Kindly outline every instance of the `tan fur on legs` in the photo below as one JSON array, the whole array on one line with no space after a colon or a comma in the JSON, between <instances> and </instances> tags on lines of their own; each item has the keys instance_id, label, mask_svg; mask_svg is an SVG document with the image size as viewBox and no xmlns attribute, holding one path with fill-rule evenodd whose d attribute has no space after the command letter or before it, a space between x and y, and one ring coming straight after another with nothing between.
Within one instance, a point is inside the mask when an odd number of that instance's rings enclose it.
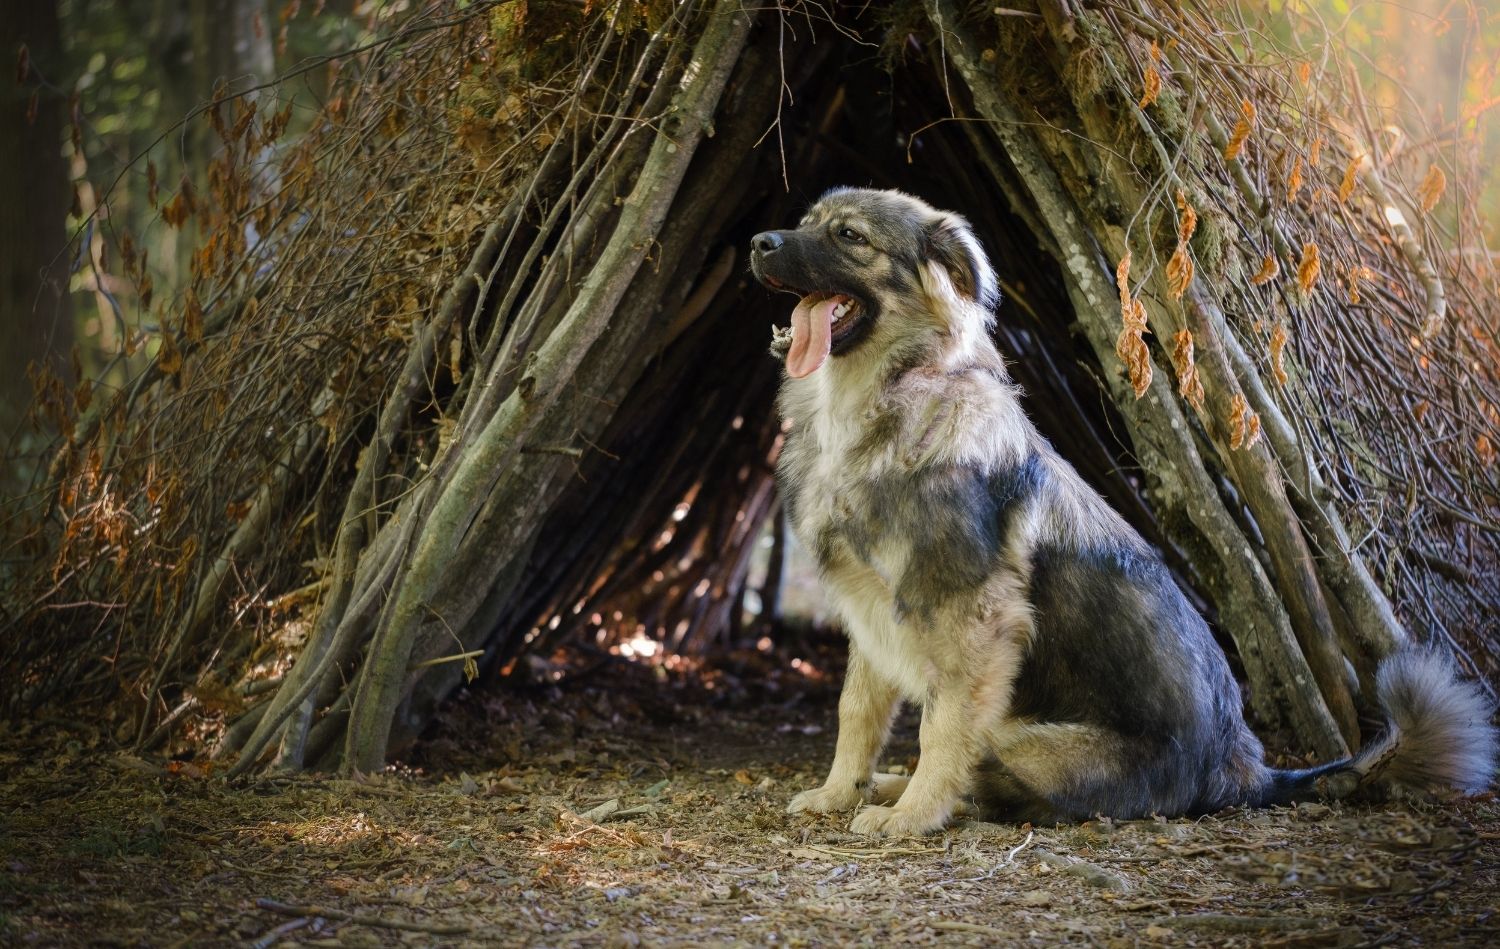
<instances>
[{"instance_id":1,"label":"tan fur on legs","mask_svg":"<svg viewBox=\"0 0 1500 949\"><path fill-rule=\"evenodd\" d=\"M1015 778L1040 797L1049 799L1065 795L1082 784L1120 780L1128 765L1121 755L1126 745L1118 733L1087 725L1059 723L1010 724L997 734L993 749L996 755Z\"/></svg>"},{"instance_id":2,"label":"tan fur on legs","mask_svg":"<svg viewBox=\"0 0 1500 949\"><path fill-rule=\"evenodd\" d=\"M878 772L872 776L873 793L870 803L876 805L892 805L898 801L908 786L911 779L909 775ZM952 808L952 816L956 818L975 818L981 816L971 800L962 799Z\"/></svg>"},{"instance_id":3,"label":"tan fur on legs","mask_svg":"<svg viewBox=\"0 0 1500 949\"><path fill-rule=\"evenodd\" d=\"M1013 634L994 638L981 634L970 639L968 653L954 663L955 673L938 677L924 705L919 739L921 756L914 775L892 807L866 807L856 817L850 827L855 833L924 834L940 830L971 786L976 767L986 748L986 738L1005 716L1020 638Z\"/></svg>"},{"instance_id":4,"label":"tan fur on legs","mask_svg":"<svg viewBox=\"0 0 1500 949\"><path fill-rule=\"evenodd\" d=\"M968 699L968 689L959 682L939 690L924 707L920 734L921 756L915 773L898 801L890 807L873 806L862 809L850 826L853 833L902 835L923 834L941 829L970 783L980 750L972 729L972 707Z\"/></svg>"},{"instance_id":5,"label":"tan fur on legs","mask_svg":"<svg viewBox=\"0 0 1500 949\"><path fill-rule=\"evenodd\" d=\"M796 794L788 808L788 814L806 811L825 813L846 811L871 798L873 793L871 781L876 758L885 745L897 705L898 695L896 687L883 679L873 670L857 648L851 646L850 659L839 703L839 730L833 764L823 787Z\"/></svg>"}]
</instances>

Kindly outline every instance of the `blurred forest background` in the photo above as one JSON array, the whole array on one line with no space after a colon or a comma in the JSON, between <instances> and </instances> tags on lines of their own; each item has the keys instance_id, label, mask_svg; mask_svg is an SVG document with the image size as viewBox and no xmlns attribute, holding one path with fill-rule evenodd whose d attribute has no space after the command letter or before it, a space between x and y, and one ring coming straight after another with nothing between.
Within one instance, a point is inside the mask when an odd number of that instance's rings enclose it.
<instances>
[{"instance_id":1,"label":"blurred forest background","mask_svg":"<svg viewBox=\"0 0 1500 949\"><path fill-rule=\"evenodd\" d=\"M207 122L191 121L215 101L243 95L285 115L290 141L316 116L343 60L411 10L409 3L311 2L132 0L29 0L8 5L0 24L0 44L14 63L14 81L6 83L0 139L0 266L5 267L0 313L8 344L0 353L0 424L7 437L6 486L25 484L43 440L27 416L34 401L32 362L43 363L72 387L85 381L117 391L155 358L161 328L149 315L152 298L176 299L186 287L197 235L186 208L210 187L209 166L221 141ZM150 277L143 290L131 272Z\"/></svg>"}]
</instances>

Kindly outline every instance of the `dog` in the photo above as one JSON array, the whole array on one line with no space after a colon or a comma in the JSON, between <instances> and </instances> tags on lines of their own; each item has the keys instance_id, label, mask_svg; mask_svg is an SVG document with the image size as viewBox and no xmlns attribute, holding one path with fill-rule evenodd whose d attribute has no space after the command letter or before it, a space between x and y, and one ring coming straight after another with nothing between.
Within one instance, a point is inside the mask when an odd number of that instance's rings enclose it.
<instances>
[{"instance_id":1,"label":"dog","mask_svg":"<svg viewBox=\"0 0 1500 949\"><path fill-rule=\"evenodd\" d=\"M997 276L967 220L900 192L838 187L818 200L795 229L762 232L752 239L751 270L763 286L798 296L789 332L777 331L771 350L786 362L778 403L789 429L776 471L785 510L797 538L814 554L828 598L849 637L849 662L839 704L836 750L825 784L794 796L788 812L856 812L850 828L858 834L917 835L944 828L960 802L971 801L986 819L1049 824L1105 815L1118 818L1207 814L1233 805L1266 806L1356 788L1474 791L1488 785L1495 766L1496 737L1487 700L1438 653L1410 648L1389 656L1378 670L1379 700L1390 721L1384 736L1352 758L1298 771L1267 768L1261 743L1247 726L1227 659L1155 550L1092 490L1031 423L990 335L999 295ZM874 772L901 700L921 705L920 761L909 779Z\"/></svg>"}]
</instances>

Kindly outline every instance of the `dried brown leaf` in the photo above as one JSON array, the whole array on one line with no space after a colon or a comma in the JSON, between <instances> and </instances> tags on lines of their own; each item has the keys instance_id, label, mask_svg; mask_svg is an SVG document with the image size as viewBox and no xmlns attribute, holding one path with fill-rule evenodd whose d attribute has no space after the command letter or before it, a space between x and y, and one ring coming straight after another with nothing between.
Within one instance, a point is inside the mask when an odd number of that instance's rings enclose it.
<instances>
[{"instance_id":1,"label":"dried brown leaf","mask_svg":"<svg viewBox=\"0 0 1500 949\"><path fill-rule=\"evenodd\" d=\"M1241 102L1241 115L1232 132L1223 152L1223 156L1226 161L1237 160L1243 148L1253 129L1256 117L1256 108L1250 100L1246 99Z\"/></svg>"},{"instance_id":2,"label":"dried brown leaf","mask_svg":"<svg viewBox=\"0 0 1500 949\"><path fill-rule=\"evenodd\" d=\"M1268 282L1276 277L1279 272L1279 263L1273 254L1264 255L1259 271L1251 279L1252 285L1260 285Z\"/></svg>"},{"instance_id":3,"label":"dried brown leaf","mask_svg":"<svg viewBox=\"0 0 1500 949\"><path fill-rule=\"evenodd\" d=\"M1179 189L1176 198L1176 203L1179 213L1179 221L1178 236L1179 242L1188 242L1195 232L1198 219L1197 212L1187 200L1185 193Z\"/></svg>"},{"instance_id":4,"label":"dried brown leaf","mask_svg":"<svg viewBox=\"0 0 1500 949\"><path fill-rule=\"evenodd\" d=\"M1204 390L1198 375L1194 355L1194 344L1191 331L1184 329L1176 335L1172 359L1178 378L1180 395L1199 412L1203 410Z\"/></svg>"},{"instance_id":5,"label":"dried brown leaf","mask_svg":"<svg viewBox=\"0 0 1500 949\"><path fill-rule=\"evenodd\" d=\"M1194 274L1194 264L1186 243L1179 243L1166 268L1169 291L1173 299L1180 299L1192 281Z\"/></svg>"},{"instance_id":6,"label":"dried brown leaf","mask_svg":"<svg viewBox=\"0 0 1500 949\"><path fill-rule=\"evenodd\" d=\"M1258 415L1250 410L1243 393L1236 393L1230 405L1230 450L1249 449L1255 445L1261 434L1261 425Z\"/></svg>"},{"instance_id":7,"label":"dried brown leaf","mask_svg":"<svg viewBox=\"0 0 1500 949\"><path fill-rule=\"evenodd\" d=\"M1431 211L1441 198L1446 188L1446 177L1443 171L1435 164L1431 164L1418 190L1418 196L1423 213Z\"/></svg>"},{"instance_id":8,"label":"dried brown leaf","mask_svg":"<svg viewBox=\"0 0 1500 949\"><path fill-rule=\"evenodd\" d=\"M1160 94L1162 86L1162 78L1157 65L1160 61L1161 55L1160 48L1154 40L1151 47L1151 63L1147 66L1144 76L1144 91L1138 103L1139 107L1143 108L1155 102Z\"/></svg>"},{"instance_id":9,"label":"dried brown leaf","mask_svg":"<svg viewBox=\"0 0 1500 949\"><path fill-rule=\"evenodd\" d=\"M1350 304L1359 304L1361 299L1359 290L1361 282L1374 279L1377 274L1367 266L1360 265L1350 268L1347 279L1349 300Z\"/></svg>"},{"instance_id":10,"label":"dried brown leaf","mask_svg":"<svg viewBox=\"0 0 1500 949\"><path fill-rule=\"evenodd\" d=\"M1128 323L1130 316L1130 306L1131 296L1129 288L1129 278L1132 262L1132 255L1128 249L1117 266L1116 281L1121 307L1122 319Z\"/></svg>"},{"instance_id":11,"label":"dried brown leaf","mask_svg":"<svg viewBox=\"0 0 1500 949\"><path fill-rule=\"evenodd\" d=\"M203 336L204 312L196 292L190 287L186 292L185 305L182 324L184 337L190 342L195 343L200 342Z\"/></svg>"},{"instance_id":12,"label":"dried brown leaf","mask_svg":"<svg viewBox=\"0 0 1500 949\"><path fill-rule=\"evenodd\" d=\"M1338 190L1338 196L1340 203L1347 203L1356 186L1358 170L1364 158L1361 154L1351 158L1346 168Z\"/></svg>"},{"instance_id":13,"label":"dried brown leaf","mask_svg":"<svg viewBox=\"0 0 1500 949\"><path fill-rule=\"evenodd\" d=\"M1298 266L1298 284L1300 289L1304 294L1309 292L1318 281L1321 271L1321 266L1319 258L1319 249L1316 243L1309 242L1304 245L1301 259Z\"/></svg>"},{"instance_id":14,"label":"dried brown leaf","mask_svg":"<svg viewBox=\"0 0 1500 949\"><path fill-rule=\"evenodd\" d=\"M1497 459L1497 450L1492 442L1486 434L1480 434L1476 440L1476 452L1483 463L1488 467L1493 467Z\"/></svg>"},{"instance_id":15,"label":"dried brown leaf","mask_svg":"<svg viewBox=\"0 0 1500 949\"><path fill-rule=\"evenodd\" d=\"M1303 159L1299 154L1295 159L1288 177L1287 187L1288 201L1294 201L1302 186L1304 180L1302 175Z\"/></svg>"},{"instance_id":16,"label":"dried brown leaf","mask_svg":"<svg viewBox=\"0 0 1500 949\"><path fill-rule=\"evenodd\" d=\"M180 372L183 360L182 355L171 332L164 329L161 335L161 341L157 355L160 370L164 375L175 376Z\"/></svg>"},{"instance_id":17,"label":"dried brown leaf","mask_svg":"<svg viewBox=\"0 0 1500 949\"><path fill-rule=\"evenodd\" d=\"M1289 338L1284 327L1278 323L1272 331L1270 342L1270 351L1272 362L1272 371L1277 382L1281 385L1286 385L1289 377L1284 368L1284 350Z\"/></svg>"},{"instance_id":18,"label":"dried brown leaf","mask_svg":"<svg viewBox=\"0 0 1500 949\"><path fill-rule=\"evenodd\" d=\"M1153 376L1153 369L1149 354L1149 348L1140 335L1124 331L1117 342L1117 350L1125 363L1136 398L1143 396L1150 386Z\"/></svg>"},{"instance_id":19,"label":"dried brown leaf","mask_svg":"<svg viewBox=\"0 0 1500 949\"><path fill-rule=\"evenodd\" d=\"M127 274L134 276L139 260L136 251L134 239L130 233L126 232L122 234L119 244L121 258L123 266Z\"/></svg>"},{"instance_id":20,"label":"dried brown leaf","mask_svg":"<svg viewBox=\"0 0 1500 949\"><path fill-rule=\"evenodd\" d=\"M1141 336L1147 329L1147 317L1143 303L1137 298L1132 297L1129 287L1129 276L1132 259L1129 249L1117 266L1116 279L1120 300L1122 327L1116 343L1116 353L1126 367L1137 398L1141 397L1149 387L1152 377L1152 367L1148 347Z\"/></svg>"},{"instance_id":21,"label":"dried brown leaf","mask_svg":"<svg viewBox=\"0 0 1500 949\"><path fill-rule=\"evenodd\" d=\"M1313 141L1310 150L1310 163L1315 168L1319 166L1321 162L1321 151L1325 140L1320 136Z\"/></svg>"}]
</instances>

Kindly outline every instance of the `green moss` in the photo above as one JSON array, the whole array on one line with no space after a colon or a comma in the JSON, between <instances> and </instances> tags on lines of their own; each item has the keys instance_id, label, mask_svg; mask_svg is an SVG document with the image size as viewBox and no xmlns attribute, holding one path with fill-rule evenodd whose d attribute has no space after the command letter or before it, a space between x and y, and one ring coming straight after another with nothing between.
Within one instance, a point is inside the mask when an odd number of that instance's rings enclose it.
<instances>
[{"instance_id":1,"label":"green moss","mask_svg":"<svg viewBox=\"0 0 1500 949\"><path fill-rule=\"evenodd\" d=\"M1205 201L1199 208L1198 226L1191 241L1191 247L1199 268L1207 275L1221 278L1227 276L1225 272L1226 263L1237 255L1226 255L1225 248L1226 235L1233 224L1216 204Z\"/></svg>"},{"instance_id":2,"label":"green moss","mask_svg":"<svg viewBox=\"0 0 1500 949\"><path fill-rule=\"evenodd\" d=\"M1199 138L1191 136L1188 117L1183 109L1182 94L1169 77L1164 77L1160 93L1154 103L1149 107L1149 111L1165 136L1178 143L1187 140L1191 149L1188 156L1189 160L1196 159L1196 148Z\"/></svg>"},{"instance_id":3,"label":"green moss","mask_svg":"<svg viewBox=\"0 0 1500 949\"><path fill-rule=\"evenodd\" d=\"M1103 54L1098 47L1090 44L1068 58L1064 65L1062 78L1065 84L1074 91L1075 97L1081 101L1091 100L1099 96L1105 86L1109 76L1107 65L1103 59Z\"/></svg>"},{"instance_id":4,"label":"green moss","mask_svg":"<svg viewBox=\"0 0 1500 949\"><path fill-rule=\"evenodd\" d=\"M576 58L578 37L589 18L601 16L597 9L584 16L584 7L559 0L514 0L496 7L489 15L495 53L493 65L502 71L513 72L526 80L541 80L572 64ZM648 24L652 21L651 3L641 11L641 19Z\"/></svg>"}]
</instances>

